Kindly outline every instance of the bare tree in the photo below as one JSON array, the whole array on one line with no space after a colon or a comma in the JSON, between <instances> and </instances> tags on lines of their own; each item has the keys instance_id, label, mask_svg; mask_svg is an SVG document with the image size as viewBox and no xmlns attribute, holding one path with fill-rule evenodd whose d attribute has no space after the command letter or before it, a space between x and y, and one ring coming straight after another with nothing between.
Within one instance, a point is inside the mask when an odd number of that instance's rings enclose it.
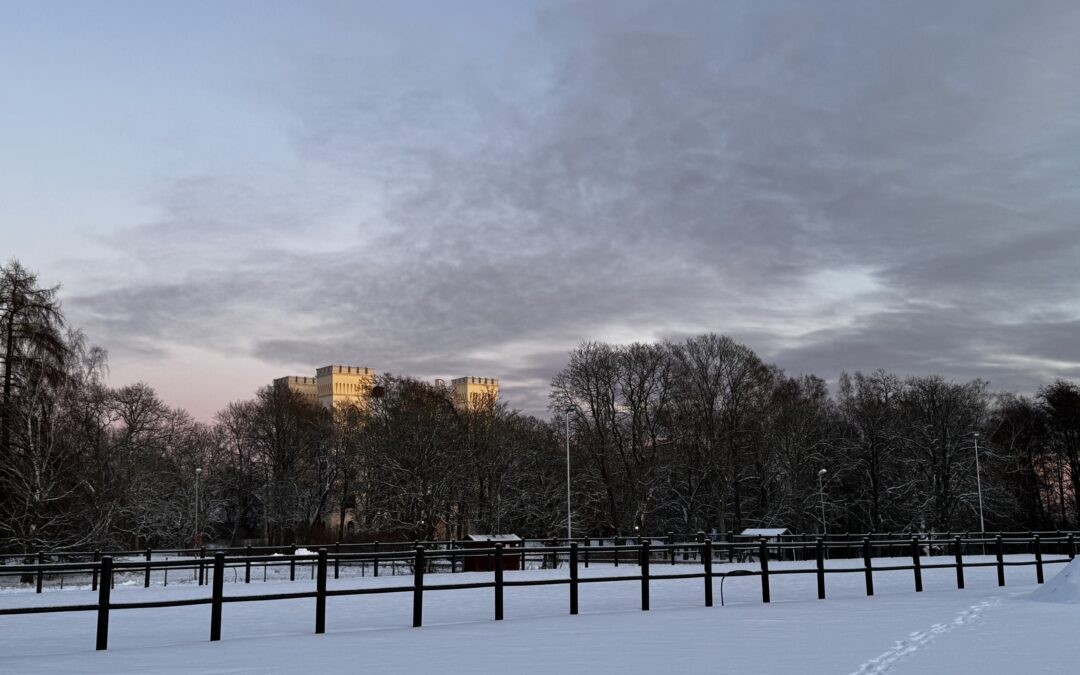
<instances>
[{"instance_id":1,"label":"bare tree","mask_svg":"<svg viewBox=\"0 0 1080 675\"><path fill-rule=\"evenodd\" d=\"M693 445L690 455L693 464L701 466L711 488L709 521L718 523L722 531L739 528L745 519L744 490L747 465L759 432L759 418L771 392L775 371L762 362L751 349L726 336L707 334L690 339L675 347L678 412L685 442Z\"/></svg>"},{"instance_id":2,"label":"bare tree","mask_svg":"<svg viewBox=\"0 0 1080 675\"><path fill-rule=\"evenodd\" d=\"M900 378L880 370L868 375L857 373L853 376L843 372L839 382L838 406L843 426L841 432L847 465L853 473L851 482L852 504L862 528L880 531L905 526L904 517L897 519L892 505L898 497L895 484L903 481L899 474L901 442L899 403L903 388Z\"/></svg>"},{"instance_id":3,"label":"bare tree","mask_svg":"<svg viewBox=\"0 0 1080 675\"><path fill-rule=\"evenodd\" d=\"M905 428L903 443L905 470L912 479L912 490L908 493L911 525L916 528L949 531L962 522L969 524L975 523L978 507L975 483L974 433L984 427L988 411L988 399L985 382L951 383L938 376L907 379L900 402L900 408ZM958 511L961 506L965 510L961 517Z\"/></svg>"},{"instance_id":4,"label":"bare tree","mask_svg":"<svg viewBox=\"0 0 1080 675\"><path fill-rule=\"evenodd\" d=\"M1062 505L1062 519L1076 525L1080 520L1080 386L1061 380L1040 390L1039 397L1047 416L1047 428L1051 446L1058 460L1059 472L1058 484ZM1064 504L1066 492L1069 494L1073 511L1071 519L1067 518Z\"/></svg>"}]
</instances>

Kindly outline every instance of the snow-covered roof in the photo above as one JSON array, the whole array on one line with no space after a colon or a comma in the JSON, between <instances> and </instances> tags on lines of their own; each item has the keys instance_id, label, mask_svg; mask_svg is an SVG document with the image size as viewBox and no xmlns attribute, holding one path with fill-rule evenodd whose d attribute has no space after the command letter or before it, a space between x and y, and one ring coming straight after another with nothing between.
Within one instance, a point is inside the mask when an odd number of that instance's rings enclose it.
<instances>
[{"instance_id":1,"label":"snow-covered roof","mask_svg":"<svg viewBox=\"0 0 1080 675\"><path fill-rule=\"evenodd\" d=\"M489 542L518 542L522 541L519 536L512 534L473 534L468 536L468 540L472 541Z\"/></svg>"},{"instance_id":2,"label":"snow-covered roof","mask_svg":"<svg viewBox=\"0 0 1080 675\"><path fill-rule=\"evenodd\" d=\"M785 528L747 528L741 532L740 536L765 537L774 537L786 534L789 531Z\"/></svg>"}]
</instances>

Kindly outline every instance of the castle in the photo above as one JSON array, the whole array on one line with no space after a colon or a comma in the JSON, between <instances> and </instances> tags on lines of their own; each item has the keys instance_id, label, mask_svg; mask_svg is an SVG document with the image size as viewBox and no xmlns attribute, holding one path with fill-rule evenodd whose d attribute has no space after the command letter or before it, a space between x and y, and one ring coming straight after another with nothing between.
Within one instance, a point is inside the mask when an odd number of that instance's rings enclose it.
<instances>
[{"instance_id":1,"label":"castle","mask_svg":"<svg viewBox=\"0 0 1080 675\"><path fill-rule=\"evenodd\" d=\"M275 379L274 384L284 386L313 402L317 402L331 410L339 404L350 404L365 405L375 384L376 373L372 368L342 365L329 365L317 369L315 377L299 376L288 376ZM499 380L495 378L466 376L451 380L451 392L455 406L464 409L476 408L496 400L499 393ZM445 386L444 380L435 380L436 385Z\"/></svg>"},{"instance_id":2,"label":"castle","mask_svg":"<svg viewBox=\"0 0 1080 675\"><path fill-rule=\"evenodd\" d=\"M317 369L315 377L301 376L285 376L273 380L274 386L284 386L314 403L318 403L330 411L340 405L350 405L366 406L376 382L376 372L373 368L343 365L328 365ZM466 376L451 380L450 389L454 406L460 410L486 409L497 400L499 392L499 380L495 378ZM333 507L319 519L328 528L343 528L350 534L354 531L357 520L357 507L346 508L343 518L340 508ZM444 380L435 380L435 386L445 387Z\"/></svg>"}]
</instances>

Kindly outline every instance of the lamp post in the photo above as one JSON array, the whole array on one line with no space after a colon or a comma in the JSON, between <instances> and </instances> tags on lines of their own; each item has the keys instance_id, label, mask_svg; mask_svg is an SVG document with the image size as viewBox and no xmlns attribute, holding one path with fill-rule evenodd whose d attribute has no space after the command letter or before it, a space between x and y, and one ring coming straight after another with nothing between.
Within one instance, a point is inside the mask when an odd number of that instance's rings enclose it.
<instances>
[{"instance_id":1,"label":"lamp post","mask_svg":"<svg viewBox=\"0 0 1080 675\"><path fill-rule=\"evenodd\" d=\"M569 428L570 414L574 411L573 407L567 407L565 411L565 431L566 453L566 471L567 493L567 543L570 544L572 536L571 486L570 469L570 437Z\"/></svg>"},{"instance_id":2,"label":"lamp post","mask_svg":"<svg viewBox=\"0 0 1080 675\"><path fill-rule=\"evenodd\" d=\"M981 475L978 448L978 441L979 433L974 431L974 447L976 468L977 488L979 508L980 530L981 535L985 535L985 528L983 510L983 501L981 487Z\"/></svg>"},{"instance_id":3,"label":"lamp post","mask_svg":"<svg viewBox=\"0 0 1080 675\"><path fill-rule=\"evenodd\" d=\"M823 535L827 535L827 530L825 506L823 488L823 478L827 471L824 467L818 471L819 489L822 523L822 531Z\"/></svg>"},{"instance_id":4,"label":"lamp post","mask_svg":"<svg viewBox=\"0 0 1080 675\"><path fill-rule=\"evenodd\" d=\"M201 534L199 522L200 512L200 481L202 470L201 468L196 468L195 471L196 476L195 493L195 546L198 547L201 545Z\"/></svg>"}]
</instances>

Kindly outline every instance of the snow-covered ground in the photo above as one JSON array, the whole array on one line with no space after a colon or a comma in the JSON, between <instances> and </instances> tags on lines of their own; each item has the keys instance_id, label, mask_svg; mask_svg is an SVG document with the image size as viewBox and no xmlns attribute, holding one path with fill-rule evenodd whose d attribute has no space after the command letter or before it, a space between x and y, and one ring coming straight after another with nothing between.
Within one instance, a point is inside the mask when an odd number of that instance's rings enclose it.
<instances>
[{"instance_id":1,"label":"snow-covered ground","mask_svg":"<svg viewBox=\"0 0 1080 675\"><path fill-rule=\"evenodd\" d=\"M650 612L640 612L640 585L635 581L580 585L581 615L568 616L568 588L561 585L506 589L506 621L494 622L492 589L431 591L424 595L424 628L412 629L410 593L328 598L327 635L314 635L314 599L225 604L222 642L209 643L209 606L113 611L108 652L94 651L95 612L0 616L0 673L210 673L345 672L420 673L427 669L445 673L859 673L1068 673L1080 671L1080 604L1035 601L1027 598L1036 588L1034 567L1009 567L1005 589L998 588L993 567L966 570L967 590L956 590L954 570L924 570L925 593L915 593L912 572L875 572L875 597L865 597L862 573L828 575L828 600L817 600L814 575L773 575L771 605L761 604L758 577L730 577L724 584L725 607L721 607L717 579L715 608L704 608L702 580L652 580ZM113 590L113 602L205 597L210 589L187 582L142 589L140 580ZM26 591L0 593L0 607L95 603L97 595L88 590L49 590L39 595ZM298 572L298 580L234 584L227 573L226 596L312 590L315 584ZM409 585L411 576L351 577L328 581L331 588ZM427 584L490 580L489 573L426 576ZM565 578L566 569L506 572L506 579ZM636 566L593 566L580 577L638 573ZM701 568L653 564L653 575ZM1047 565L1048 582L1066 566ZM772 570L789 569L804 563L773 563ZM859 565L858 561L829 561L830 567ZM717 564L716 573L741 567ZM1069 599L1069 588L1051 596ZM924 558L924 565L952 559ZM966 562L991 561L971 556Z\"/></svg>"}]
</instances>

